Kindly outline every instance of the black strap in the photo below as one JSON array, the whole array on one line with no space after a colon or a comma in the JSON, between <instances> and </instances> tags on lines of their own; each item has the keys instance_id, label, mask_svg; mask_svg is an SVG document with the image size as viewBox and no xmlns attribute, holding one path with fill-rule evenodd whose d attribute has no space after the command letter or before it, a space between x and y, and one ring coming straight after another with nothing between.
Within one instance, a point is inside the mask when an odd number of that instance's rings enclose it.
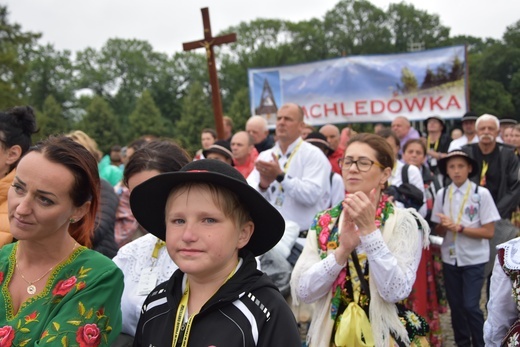
<instances>
[{"instance_id":1,"label":"black strap","mask_svg":"<svg viewBox=\"0 0 520 347\"><path fill-rule=\"evenodd\" d=\"M405 184L405 183L409 183L408 174L408 172L409 164L405 164L402 169L401 175L402 179L402 183Z\"/></svg>"},{"instance_id":2,"label":"black strap","mask_svg":"<svg viewBox=\"0 0 520 347\"><path fill-rule=\"evenodd\" d=\"M368 265L369 267L368 260L367 260L365 268L365 272L364 274L359 263L359 258L358 260L357 254L355 250L353 250L351 254L352 260L360 281L360 284L363 291L370 300L370 296L369 285L365 277L366 274L368 274Z\"/></svg>"}]
</instances>

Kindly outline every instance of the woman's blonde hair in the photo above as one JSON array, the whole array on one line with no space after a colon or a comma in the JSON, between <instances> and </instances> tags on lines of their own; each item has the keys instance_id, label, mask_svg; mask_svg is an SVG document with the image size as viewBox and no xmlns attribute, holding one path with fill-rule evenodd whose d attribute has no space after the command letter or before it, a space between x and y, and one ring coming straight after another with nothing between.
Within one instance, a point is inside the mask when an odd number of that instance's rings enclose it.
<instances>
[{"instance_id":1,"label":"woman's blonde hair","mask_svg":"<svg viewBox=\"0 0 520 347\"><path fill-rule=\"evenodd\" d=\"M98 162L100 161L102 157L102 153L98 148L96 141L87 135L87 134L80 130L75 130L66 135L66 136L70 138L74 141L82 145L95 157Z\"/></svg>"}]
</instances>

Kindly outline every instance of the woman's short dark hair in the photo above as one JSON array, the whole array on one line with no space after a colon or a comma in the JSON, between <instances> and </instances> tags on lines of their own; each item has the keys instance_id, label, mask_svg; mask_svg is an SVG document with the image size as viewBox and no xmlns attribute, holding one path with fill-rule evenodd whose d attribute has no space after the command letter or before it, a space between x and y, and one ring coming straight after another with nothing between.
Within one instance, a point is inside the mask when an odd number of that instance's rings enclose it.
<instances>
[{"instance_id":1,"label":"woman's short dark hair","mask_svg":"<svg viewBox=\"0 0 520 347\"><path fill-rule=\"evenodd\" d=\"M124 170L123 181L126 186L128 186L128 181L131 176L140 172L151 170L156 170L162 173L178 171L184 166L191 161L191 160L187 152L174 142L169 140L155 140L148 143L136 151L131 157L126 165Z\"/></svg>"},{"instance_id":2,"label":"woman's short dark hair","mask_svg":"<svg viewBox=\"0 0 520 347\"><path fill-rule=\"evenodd\" d=\"M391 129L388 128L382 129L375 134L378 135L384 138L385 139L392 137L394 140L398 148L399 146L400 148L400 141L397 135Z\"/></svg>"},{"instance_id":3,"label":"woman's short dark hair","mask_svg":"<svg viewBox=\"0 0 520 347\"><path fill-rule=\"evenodd\" d=\"M383 167L392 169L395 163L395 158L394 153L392 148L384 138L378 135L373 134L369 133L361 133L352 137L349 141L347 147L351 144L357 142L366 144L372 148L376 153L376 158L379 163L383 165Z\"/></svg>"},{"instance_id":4,"label":"woman's short dark hair","mask_svg":"<svg viewBox=\"0 0 520 347\"><path fill-rule=\"evenodd\" d=\"M95 226L96 214L99 206L100 186L100 181L97 163L96 159L84 146L65 136L52 136L30 148L28 152L37 152L42 154L45 158L54 163L63 165L71 172L74 177L74 182L69 193L74 206L79 207L90 200L89 211L82 219L69 225L69 234L79 243L87 247L92 247L91 239Z\"/></svg>"},{"instance_id":5,"label":"woman's short dark hair","mask_svg":"<svg viewBox=\"0 0 520 347\"><path fill-rule=\"evenodd\" d=\"M217 134L215 130L211 128L204 128L201 132L201 134L207 133L211 134L214 139L217 139Z\"/></svg>"},{"instance_id":6,"label":"woman's short dark hair","mask_svg":"<svg viewBox=\"0 0 520 347\"><path fill-rule=\"evenodd\" d=\"M426 145L422 139L411 139L406 142L403 149L403 153L406 152L407 149L409 145L414 144L419 144L421 147L423 151L423 154L426 155L427 151Z\"/></svg>"},{"instance_id":7,"label":"woman's short dark hair","mask_svg":"<svg viewBox=\"0 0 520 347\"><path fill-rule=\"evenodd\" d=\"M29 106L18 106L0 113L0 141L5 150L17 145L21 147L21 154L20 158L27 152L32 143L31 135L37 132L36 121L33 109ZM20 159L11 165L10 170L16 167Z\"/></svg>"}]
</instances>

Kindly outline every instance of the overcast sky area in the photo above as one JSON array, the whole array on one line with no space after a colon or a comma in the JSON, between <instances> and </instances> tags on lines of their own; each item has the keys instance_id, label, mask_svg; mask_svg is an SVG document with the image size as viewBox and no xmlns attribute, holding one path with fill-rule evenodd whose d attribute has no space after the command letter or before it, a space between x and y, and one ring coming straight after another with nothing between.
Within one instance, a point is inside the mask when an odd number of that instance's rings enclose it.
<instances>
[{"instance_id":1,"label":"overcast sky area","mask_svg":"<svg viewBox=\"0 0 520 347\"><path fill-rule=\"evenodd\" d=\"M23 31L39 32L43 34L40 44L52 43L57 50L67 49L75 52L90 47L99 49L111 38L136 39L148 41L156 51L172 54L182 50L182 43L202 39L203 33L200 8L209 7L213 35L230 26L260 18L276 18L295 22L315 18L323 18L326 12L332 9L338 1L334 0L264 0L258 1L216 0L212 1L192 0L185 1L179 0L92 0L88 1L66 0L2 0L2 4L7 4L10 22L20 24ZM443 25L451 28L450 36L469 35L484 38L501 39L506 28L520 19L520 0L408 0L417 8L439 16ZM386 11L389 4L399 1L377 0L369 0L378 7Z\"/></svg>"}]
</instances>

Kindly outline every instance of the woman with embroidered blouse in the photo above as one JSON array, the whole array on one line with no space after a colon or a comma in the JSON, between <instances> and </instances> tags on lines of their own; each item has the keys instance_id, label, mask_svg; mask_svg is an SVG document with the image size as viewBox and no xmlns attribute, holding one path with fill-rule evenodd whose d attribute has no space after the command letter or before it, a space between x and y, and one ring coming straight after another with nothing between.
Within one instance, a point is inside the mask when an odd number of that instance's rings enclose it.
<instances>
[{"instance_id":1,"label":"woman with embroidered blouse","mask_svg":"<svg viewBox=\"0 0 520 347\"><path fill-rule=\"evenodd\" d=\"M414 209L397 209L382 192L394 166L394 156L391 148L383 137L372 134L359 134L350 139L344 157L339 161L347 193L345 198L339 205L317 214L307 236L305 247L294 268L291 280L292 296L296 306L299 302L314 303L314 310L307 338L307 344L312 347L375 346L382 347L391 346L428 345L426 338L428 327L425 321L412 311L406 310L401 303L410 294L420 260L422 248L428 245L429 226Z\"/></svg>"},{"instance_id":2,"label":"woman with embroidered blouse","mask_svg":"<svg viewBox=\"0 0 520 347\"><path fill-rule=\"evenodd\" d=\"M0 314L0 346L109 346L121 329L120 300L123 288L123 274L111 260L97 252L89 249L99 200L99 177L96 160L84 147L70 139L61 136L50 138L30 148L18 165L13 183L8 192L8 209L11 231L17 242L0 248L0 307L4 308Z\"/></svg>"}]
</instances>

